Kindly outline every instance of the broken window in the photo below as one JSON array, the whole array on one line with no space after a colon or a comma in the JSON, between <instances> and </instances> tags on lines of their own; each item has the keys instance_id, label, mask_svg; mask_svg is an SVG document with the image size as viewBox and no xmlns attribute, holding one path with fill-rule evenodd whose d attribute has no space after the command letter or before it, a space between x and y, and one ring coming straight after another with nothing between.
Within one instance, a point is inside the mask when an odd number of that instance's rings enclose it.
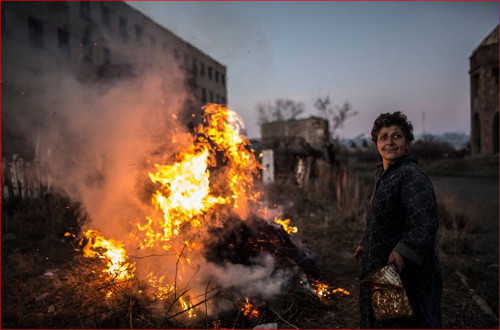
<instances>
[{"instance_id":1,"label":"broken window","mask_svg":"<svg viewBox=\"0 0 500 330\"><path fill-rule=\"evenodd\" d=\"M120 17L119 22L119 27L120 35L124 41L127 41L128 37L127 25L127 21L126 18L122 17Z\"/></svg>"},{"instance_id":2,"label":"broken window","mask_svg":"<svg viewBox=\"0 0 500 330\"><path fill-rule=\"evenodd\" d=\"M142 28L139 26L135 26L135 34L136 42L141 42L142 40Z\"/></svg>"},{"instance_id":3,"label":"broken window","mask_svg":"<svg viewBox=\"0 0 500 330\"><path fill-rule=\"evenodd\" d=\"M81 17L88 18L90 18L90 2L88 1L81 1L80 4L80 13Z\"/></svg>"},{"instance_id":4,"label":"broken window","mask_svg":"<svg viewBox=\"0 0 500 330\"><path fill-rule=\"evenodd\" d=\"M479 117L478 113L475 113L473 118L472 137L472 142L473 146L476 150L477 153L481 153L481 126Z\"/></svg>"},{"instance_id":5,"label":"broken window","mask_svg":"<svg viewBox=\"0 0 500 330\"><path fill-rule=\"evenodd\" d=\"M39 47L43 47L43 25L42 21L32 17L28 17L29 33L29 39L32 46Z\"/></svg>"},{"instance_id":6,"label":"broken window","mask_svg":"<svg viewBox=\"0 0 500 330\"><path fill-rule=\"evenodd\" d=\"M81 41L82 41L82 53L83 57L86 61L91 62L93 61L92 56L92 44L91 39L90 32L91 31L87 30L84 35Z\"/></svg>"},{"instance_id":7,"label":"broken window","mask_svg":"<svg viewBox=\"0 0 500 330\"><path fill-rule=\"evenodd\" d=\"M495 67L491 69L491 73L494 79L495 84L498 86L499 82L499 68L497 67Z\"/></svg>"},{"instance_id":8,"label":"broken window","mask_svg":"<svg viewBox=\"0 0 500 330\"><path fill-rule=\"evenodd\" d=\"M207 92L205 88L202 88L202 103L207 103Z\"/></svg>"},{"instance_id":9,"label":"broken window","mask_svg":"<svg viewBox=\"0 0 500 330\"><path fill-rule=\"evenodd\" d=\"M471 99L473 100L478 96L479 92L479 77L480 77L479 73L477 73L473 75L471 79Z\"/></svg>"},{"instance_id":10,"label":"broken window","mask_svg":"<svg viewBox=\"0 0 500 330\"><path fill-rule=\"evenodd\" d=\"M192 73L195 75L197 75L197 60L194 58L193 57L192 64Z\"/></svg>"},{"instance_id":11,"label":"broken window","mask_svg":"<svg viewBox=\"0 0 500 330\"><path fill-rule=\"evenodd\" d=\"M107 65L111 64L111 53L109 49L105 47L103 47L103 65Z\"/></svg>"},{"instance_id":12,"label":"broken window","mask_svg":"<svg viewBox=\"0 0 500 330\"><path fill-rule=\"evenodd\" d=\"M108 28L111 28L111 12L109 8L109 7L103 5L101 8L101 17L102 25Z\"/></svg>"},{"instance_id":13,"label":"broken window","mask_svg":"<svg viewBox=\"0 0 500 330\"><path fill-rule=\"evenodd\" d=\"M205 67L204 63L201 63L200 72L200 76L205 76Z\"/></svg>"},{"instance_id":14,"label":"broken window","mask_svg":"<svg viewBox=\"0 0 500 330\"><path fill-rule=\"evenodd\" d=\"M8 13L6 9L2 8L1 9L1 28L2 32L6 32L8 29L8 23L7 25L8 19Z\"/></svg>"},{"instance_id":15,"label":"broken window","mask_svg":"<svg viewBox=\"0 0 500 330\"><path fill-rule=\"evenodd\" d=\"M67 30L58 28L58 48L64 53L69 55L70 51L69 38L69 33Z\"/></svg>"}]
</instances>

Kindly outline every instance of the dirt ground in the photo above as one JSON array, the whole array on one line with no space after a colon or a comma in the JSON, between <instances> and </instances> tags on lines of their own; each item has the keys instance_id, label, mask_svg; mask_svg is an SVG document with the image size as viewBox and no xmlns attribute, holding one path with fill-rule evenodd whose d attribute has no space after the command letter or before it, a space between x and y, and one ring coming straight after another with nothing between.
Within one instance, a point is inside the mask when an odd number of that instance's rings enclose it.
<instances>
[{"instance_id":1,"label":"dirt ground","mask_svg":"<svg viewBox=\"0 0 500 330\"><path fill-rule=\"evenodd\" d=\"M451 256L446 254L440 256L443 265L444 285L442 304L442 319L444 328L478 329L491 328L499 329L498 314L499 283L498 278L498 178L466 178L436 177L432 179L438 199L442 196L454 194L466 212L473 210L486 218L488 222L482 232L470 235L466 240L463 254ZM316 253L328 280L350 291L351 295L343 298L330 325L331 328L359 328L358 317L358 280L360 265L355 262L352 253L361 233L359 226L346 223L327 226L302 226L301 239ZM321 219L321 215L313 212L308 217ZM316 208L317 212L321 214L321 208Z\"/></svg>"},{"instance_id":2,"label":"dirt ground","mask_svg":"<svg viewBox=\"0 0 500 330\"><path fill-rule=\"evenodd\" d=\"M498 266L479 262L471 262L466 272L468 287L465 286L452 261L443 261L444 283L442 306L443 328L450 328L471 329L498 328ZM313 251L317 251L318 257L321 261L322 269L329 281L351 292L351 296L343 297L335 314L335 318L330 325L331 328L359 328L358 317L358 278L361 266L355 262L352 256L352 247L356 242L355 238L347 237L345 232L339 227L331 231L319 231L315 234L318 236L317 240L326 240L330 243L328 248L319 247L313 242L307 243ZM478 297L482 298L493 312L494 316L487 314L477 303ZM469 290L474 290L475 295Z\"/></svg>"},{"instance_id":3,"label":"dirt ground","mask_svg":"<svg viewBox=\"0 0 500 330\"><path fill-rule=\"evenodd\" d=\"M479 217L484 215L488 223L478 231L471 231L466 238L460 241L462 245L456 254L443 253L441 257L444 275L444 287L442 305L443 328L468 329L498 329L499 288L498 273L498 220L498 186L498 178L473 180L469 178L433 178L438 200L443 196L454 194L458 200L455 204ZM362 208L354 203L348 211L334 213L330 200L303 196L297 187L284 189L279 185L274 192L277 202L284 206L286 215L300 231L291 237L299 244L305 245L315 254L322 278L332 285L349 291L350 295L338 297L331 305L324 306L313 303L307 309L293 313L273 313L266 321L276 323L279 328L339 328L348 329L359 328L358 317L358 279L361 266L353 259L353 251L363 231L362 221L359 217ZM36 237L7 236L2 236L2 328L28 328L32 327L45 328L60 327L45 309L36 307L49 298L40 297L34 281L39 281L47 270L58 269L60 279L72 275L71 271L78 263L77 253L62 243L40 249L34 244ZM115 319L116 323L101 323L99 327L111 328L130 327L128 322L122 323ZM230 328L237 324L231 320L221 326ZM247 323L240 327L253 327L253 324ZM295 302L303 306L310 302ZM59 301L64 301L65 297L58 297ZM19 259L26 264L20 266ZM283 304L285 311L287 304L286 300ZM92 329L96 323L89 323ZM2 222L6 219L2 212ZM56 304L56 309L64 307ZM206 327L201 322L198 327ZM23 257L18 254L27 252ZM57 288L56 292L61 292L61 288Z\"/></svg>"}]
</instances>

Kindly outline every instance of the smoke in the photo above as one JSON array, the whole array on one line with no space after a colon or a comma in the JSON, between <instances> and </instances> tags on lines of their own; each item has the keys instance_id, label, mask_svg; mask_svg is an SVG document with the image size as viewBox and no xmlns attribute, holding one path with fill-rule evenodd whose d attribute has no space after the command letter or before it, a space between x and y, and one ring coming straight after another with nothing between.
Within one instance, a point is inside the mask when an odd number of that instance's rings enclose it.
<instances>
[{"instance_id":1,"label":"smoke","mask_svg":"<svg viewBox=\"0 0 500 330\"><path fill-rule=\"evenodd\" d=\"M57 92L58 98L50 96L55 94L47 91L49 106L43 107L46 111L39 125L33 129L37 132L35 142L37 156L47 164L49 174L47 180L53 190L64 191L69 197L82 203L92 221L91 226L106 235L111 235L116 239L123 238L129 231L131 223L136 222L138 217L149 202L144 203L144 179L153 162L158 160L158 152L170 143L172 133L186 130L173 116L179 114L188 94L180 87L158 75L148 73L135 79L121 81L109 86L83 84L69 77L64 78Z\"/></svg>"},{"instance_id":2,"label":"smoke","mask_svg":"<svg viewBox=\"0 0 500 330\"><path fill-rule=\"evenodd\" d=\"M178 139L172 143L172 137L186 132L186 126L175 118L181 118L185 103L190 96L181 83L184 74L172 66L169 77L153 72L147 72L140 76L106 85L82 83L68 76L45 76L46 84L40 87L39 93L43 98L33 96L31 100L43 100L38 106L38 111L26 116L13 116L17 123L31 140L36 155L47 168L47 182L53 191L60 191L82 204L91 220L87 227L98 231L105 237L124 242L131 261L137 264L137 278L146 279L152 271L157 278L165 278L159 285L175 282L179 290L189 289L190 297L202 297L208 283L221 289L227 289L239 296L258 297L266 299L278 295L295 272L291 269L278 269L276 260L268 253L262 253L254 258L250 264L227 263L217 264L207 260L202 251L193 250L182 254L184 243L191 238L184 234L172 243L171 251L136 251L137 245L129 236L139 223L144 223L146 216L158 211L151 206L151 184L147 173L154 171L154 163L171 164L176 151L185 149L194 143L192 138ZM211 225L224 229L227 224L224 218L231 215L219 213L214 215ZM235 305L222 303L218 308L231 309ZM205 228L198 233L199 239L207 233ZM209 243L211 238L203 237L204 242Z\"/></svg>"},{"instance_id":3,"label":"smoke","mask_svg":"<svg viewBox=\"0 0 500 330\"><path fill-rule=\"evenodd\" d=\"M253 258L249 265L227 262L216 263L209 261L201 250L184 251L185 242L192 240L191 234L208 245L220 237L203 237L209 231L205 228L196 233L190 232L173 241L171 249L140 251L130 235L139 223L144 223L147 215L160 212L151 206L152 188L148 173L154 171L154 164L172 164L175 153L193 144L193 139L184 134L173 142L172 137L187 132L186 125L176 118L183 118L186 103L192 98L185 86L184 73L172 59L140 74L126 79L103 82L75 78L75 73L63 72L50 59L40 60L40 72L53 72L34 76L31 72L19 73L14 81L12 73L4 76L12 89L2 101L4 107L4 118L17 134L28 140L33 155L44 166L46 183L52 191L64 193L72 200L82 204L90 220L86 227L98 231L106 238L123 242L127 249L129 260L137 264L136 276L141 279L148 278L152 271L157 276L159 285L175 282L179 290L188 289L191 297L202 297L209 283L214 287L230 290L238 295L268 299L279 294L294 274L295 269L281 270L276 259L269 253L261 253ZM211 220L210 226L227 230L227 220L231 215L218 212ZM230 56L242 56L252 45L230 50ZM235 127L245 128L240 118L233 117ZM246 205L241 204L240 213L251 214ZM2 143L13 145L14 140L3 139ZM246 30L242 26L235 34L244 34ZM262 218L274 218L274 214L262 214ZM255 41L267 50L266 42ZM224 178L224 169L219 169L219 175ZM19 144L18 151L26 146Z\"/></svg>"},{"instance_id":4,"label":"smoke","mask_svg":"<svg viewBox=\"0 0 500 330\"><path fill-rule=\"evenodd\" d=\"M263 298L271 298L279 294L284 286L290 279L292 275L290 271L280 270L275 270L275 260L269 253L262 253L254 260L255 265L250 266L228 263L221 266L211 263L206 264L201 275L218 283L225 289L231 289L243 295L252 297L259 296Z\"/></svg>"}]
</instances>

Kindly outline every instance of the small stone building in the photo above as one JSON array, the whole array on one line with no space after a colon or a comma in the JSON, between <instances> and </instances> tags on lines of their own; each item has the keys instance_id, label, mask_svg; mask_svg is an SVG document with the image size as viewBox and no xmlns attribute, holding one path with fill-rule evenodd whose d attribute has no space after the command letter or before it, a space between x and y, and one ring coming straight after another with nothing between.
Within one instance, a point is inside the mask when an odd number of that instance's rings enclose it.
<instances>
[{"instance_id":1,"label":"small stone building","mask_svg":"<svg viewBox=\"0 0 500 330\"><path fill-rule=\"evenodd\" d=\"M267 157L264 161L264 176L269 175L273 177L267 181L271 182L274 181L274 177L280 178L294 177L300 186L307 186L310 178L317 177L320 165L319 159L328 159L328 151L331 146L330 141L329 128L329 124L327 120L316 117L309 117L311 118L265 123L261 125L262 145L262 149ZM272 173L266 173L266 167L273 168Z\"/></svg>"},{"instance_id":2,"label":"small stone building","mask_svg":"<svg viewBox=\"0 0 500 330\"><path fill-rule=\"evenodd\" d=\"M471 108L471 152L472 156L498 154L499 150L499 87L499 27L497 26L479 45L472 53L470 57L470 86Z\"/></svg>"},{"instance_id":3,"label":"small stone building","mask_svg":"<svg viewBox=\"0 0 500 330\"><path fill-rule=\"evenodd\" d=\"M312 116L309 118L275 122L264 123L261 127L262 145L262 149L272 149L276 151L282 151L302 149L305 142L315 150L321 151L329 140L328 120Z\"/></svg>"}]
</instances>

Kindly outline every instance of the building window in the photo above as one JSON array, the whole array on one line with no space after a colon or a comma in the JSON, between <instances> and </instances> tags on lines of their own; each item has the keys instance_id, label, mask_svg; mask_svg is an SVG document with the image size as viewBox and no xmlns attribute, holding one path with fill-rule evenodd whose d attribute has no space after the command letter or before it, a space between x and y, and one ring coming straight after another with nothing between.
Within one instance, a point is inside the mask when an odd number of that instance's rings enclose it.
<instances>
[{"instance_id":1,"label":"building window","mask_svg":"<svg viewBox=\"0 0 500 330\"><path fill-rule=\"evenodd\" d=\"M214 96L212 91L210 91L209 94L209 100L210 102L214 102Z\"/></svg>"},{"instance_id":2,"label":"building window","mask_svg":"<svg viewBox=\"0 0 500 330\"><path fill-rule=\"evenodd\" d=\"M200 76L205 76L205 67L204 63L201 63L200 72Z\"/></svg>"},{"instance_id":3,"label":"building window","mask_svg":"<svg viewBox=\"0 0 500 330\"><path fill-rule=\"evenodd\" d=\"M105 47L103 47L103 65L107 65L111 64L111 53L109 49Z\"/></svg>"},{"instance_id":4,"label":"building window","mask_svg":"<svg viewBox=\"0 0 500 330\"><path fill-rule=\"evenodd\" d=\"M215 81L218 82L219 82L219 73L217 70L215 73Z\"/></svg>"},{"instance_id":5,"label":"building window","mask_svg":"<svg viewBox=\"0 0 500 330\"><path fill-rule=\"evenodd\" d=\"M222 104L226 104L226 99L223 95L221 98Z\"/></svg>"},{"instance_id":6,"label":"building window","mask_svg":"<svg viewBox=\"0 0 500 330\"><path fill-rule=\"evenodd\" d=\"M86 18L90 18L90 2L88 1L81 1L80 4L80 13L81 17Z\"/></svg>"},{"instance_id":7,"label":"building window","mask_svg":"<svg viewBox=\"0 0 500 330\"><path fill-rule=\"evenodd\" d=\"M495 67L491 69L491 73L494 79L495 84L498 86L499 82L499 68L497 67Z\"/></svg>"},{"instance_id":8,"label":"building window","mask_svg":"<svg viewBox=\"0 0 500 330\"><path fill-rule=\"evenodd\" d=\"M70 52L69 41L69 33L67 30L58 28L58 48L66 54L70 55L69 54Z\"/></svg>"},{"instance_id":9,"label":"building window","mask_svg":"<svg viewBox=\"0 0 500 330\"><path fill-rule=\"evenodd\" d=\"M220 104L220 95L218 94L215 95L216 99L216 103L219 104Z\"/></svg>"},{"instance_id":10,"label":"building window","mask_svg":"<svg viewBox=\"0 0 500 330\"><path fill-rule=\"evenodd\" d=\"M1 28L2 32L6 32L8 29L8 14L7 10L2 7L1 10Z\"/></svg>"},{"instance_id":11,"label":"building window","mask_svg":"<svg viewBox=\"0 0 500 330\"><path fill-rule=\"evenodd\" d=\"M55 10L66 11L70 8L69 7L68 1L54 1L49 3L51 4L51 5Z\"/></svg>"},{"instance_id":12,"label":"building window","mask_svg":"<svg viewBox=\"0 0 500 330\"><path fill-rule=\"evenodd\" d=\"M82 53L83 57L86 61L91 62L93 61L92 56L92 45L91 41L90 32L91 31L87 30L84 35L81 41L82 43Z\"/></svg>"},{"instance_id":13,"label":"building window","mask_svg":"<svg viewBox=\"0 0 500 330\"><path fill-rule=\"evenodd\" d=\"M119 22L119 29L120 35L124 41L127 41L128 37L127 25L127 21L126 18L122 17L120 17Z\"/></svg>"},{"instance_id":14,"label":"building window","mask_svg":"<svg viewBox=\"0 0 500 330\"><path fill-rule=\"evenodd\" d=\"M221 82L225 87L226 83L225 76L224 74L221 74Z\"/></svg>"},{"instance_id":15,"label":"building window","mask_svg":"<svg viewBox=\"0 0 500 330\"><path fill-rule=\"evenodd\" d=\"M43 25L42 21L32 17L28 17L29 33L29 39L32 46L39 47L43 47Z\"/></svg>"},{"instance_id":16,"label":"building window","mask_svg":"<svg viewBox=\"0 0 500 330\"><path fill-rule=\"evenodd\" d=\"M102 25L110 29L111 27L111 12L109 7L103 5L101 8L101 17Z\"/></svg>"},{"instance_id":17,"label":"building window","mask_svg":"<svg viewBox=\"0 0 500 330\"><path fill-rule=\"evenodd\" d=\"M473 100L478 96L479 92L479 77L480 77L479 73L475 74L474 74L471 79L471 99Z\"/></svg>"},{"instance_id":18,"label":"building window","mask_svg":"<svg viewBox=\"0 0 500 330\"><path fill-rule=\"evenodd\" d=\"M207 92L205 88L202 88L202 103L207 103Z\"/></svg>"},{"instance_id":19,"label":"building window","mask_svg":"<svg viewBox=\"0 0 500 330\"><path fill-rule=\"evenodd\" d=\"M135 26L135 36L136 42L140 43L141 41L142 43L142 34L143 32L141 27L139 26Z\"/></svg>"},{"instance_id":20,"label":"building window","mask_svg":"<svg viewBox=\"0 0 500 330\"><path fill-rule=\"evenodd\" d=\"M197 60L194 58L193 57L192 64L192 73L195 75L197 75Z\"/></svg>"},{"instance_id":21,"label":"building window","mask_svg":"<svg viewBox=\"0 0 500 330\"><path fill-rule=\"evenodd\" d=\"M479 117L478 113L475 113L473 117L472 130L472 138L471 136L473 148L475 149L477 154L481 153L481 126Z\"/></svg>"},{"instance_id":22,"label":"building window","mask_svg":"<svg viewBox=\"0 0 500 330\"><path fill-rule=\"evenodd\" d=\"M212 67L208 67L208 77L211 81L212 77Z\"/></svg>"}]
</instances>

